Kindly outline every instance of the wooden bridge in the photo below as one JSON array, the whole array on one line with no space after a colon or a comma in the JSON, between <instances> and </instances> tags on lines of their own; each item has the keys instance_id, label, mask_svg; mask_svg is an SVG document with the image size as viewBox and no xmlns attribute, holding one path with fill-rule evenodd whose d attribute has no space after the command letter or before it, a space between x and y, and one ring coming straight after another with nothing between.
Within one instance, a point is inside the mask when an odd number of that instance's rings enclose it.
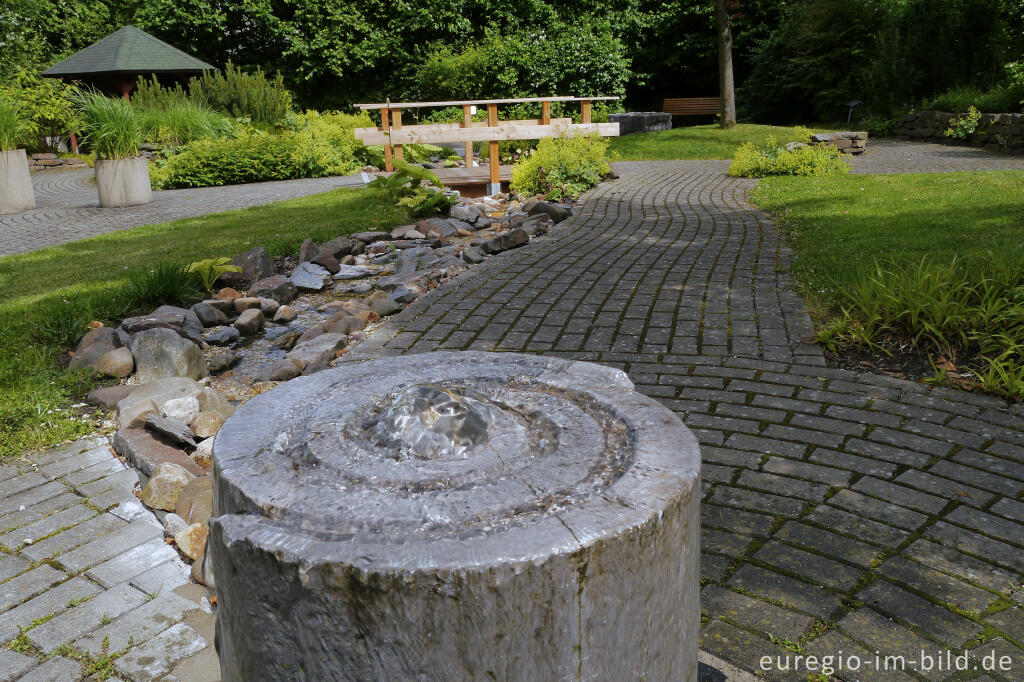
<instances>
[{"instance_id":1,"label":"wooden bridge","mask_svg":"<svg viewBox=\"0 0 1024 682\"><path fill-rule=\"evenodd\" d=\"M618 97L586 97L554 96L529 98L423 102L356 104L363 111L380 110L382 126L373 128L357 128L354 135L366 145L383 145L386 170L393 171L393 158L403 159L403 144L437 144L460 142L464 143L468 174L464 174L466 181L484 180L472 175L473 142L489 142L489 193L500 191L501 177L499 163L498 142L506 140L522 140L595 134L606 137L619 135L619 123L593 123L591 119L592 103L596 101L618 100ZM458 106L463 108L463 122L414 125L402 127L402 109L440 108ZM519 103L541 103L541 117L537 119L498 121L498 106ZM573 123L571 118L551 118L551 102L580 102L580 123ZM486 121L472 121L474 106L486 106L488 117Z\"/></svg>"}]
</instances>

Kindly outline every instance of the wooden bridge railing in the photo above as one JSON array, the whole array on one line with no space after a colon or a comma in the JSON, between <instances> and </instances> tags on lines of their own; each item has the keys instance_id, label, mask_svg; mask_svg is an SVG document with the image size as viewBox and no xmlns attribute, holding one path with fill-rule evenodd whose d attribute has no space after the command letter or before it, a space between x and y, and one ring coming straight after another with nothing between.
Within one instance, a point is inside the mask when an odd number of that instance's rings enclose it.
<instances>
[{"instance_id":1,"label":"wooden bridge railing","mask_svg":"<svg viewBox=\"0 0 1024 682\"><path fill-rule=\"evenodd\" d=\"M362 111L381 110L381 126L374 128L359 128L355 130L355 137L368 145L383 145L386 170L393 171L393 158L403 159L403 144L435 144L449 142L464 142L467 167L472 168L474 142L489 142L490 189L500 185L498 150L498 141L577 135L596 134L607 137L619 135L619 123L591 123L592 101L618 100L618 97L585 97L554 96L529 98L425 102L356 104ZM402 109L434 108L460 106L464 109L462 123L427 124L402 127ZM541 118L535 119L498 121L499 104L541 103ZM574 124L570 118L551 118L551 102L580 102L581 111L580 124ZM472 117L472 106L487 106L488 121L473 122Z\"/></svg>"}]
</instances>

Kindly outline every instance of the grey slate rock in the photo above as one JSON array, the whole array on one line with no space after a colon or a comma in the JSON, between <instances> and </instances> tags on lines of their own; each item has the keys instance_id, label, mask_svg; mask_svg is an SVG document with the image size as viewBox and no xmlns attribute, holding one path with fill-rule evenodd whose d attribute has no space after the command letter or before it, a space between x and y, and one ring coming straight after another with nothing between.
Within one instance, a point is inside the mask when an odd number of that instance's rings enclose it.
<instances>
[{"instance_id":1,"label":"grey slate rock","mask_svg":"<svg viewBox=\"0 0 1024 682\"><path fill-rule=\"evenodd\" d=\"M289 278L283 275L276 275L264 278L254 283L249 290L249 296L259 298L266 298L274 300L283 305L288 303L295 299L298 293L296 287Z\"/></svg>"},{"instance_id":2,"label":"grey slate rock","mask_svg":"<svg viewBox=\"0 0 1024 682\"><path fill-rule=\"evenodd\" d=\"M193 305L191 310L199 320L203 327L211 327L223 325L228 323L228 319L227 315L216 307L206 302L201 302Z\"/></svg>"},{"instance_id":3,"label":"grey slate rock","mask_svg":"<svg viewBox=\"0 0 1024 682\"><path fill-rule=\"evenodd\" d=\"M362 266L350 265L340 265L338 271L333 276L333 280L339 280L356 279L366 277L375 274L376 270Z\"/></svg>"},{"instance_id":4,"label":"grey slate rock","mask_svg":"<svg viewBox=\"0 0 1024 682\"><path fill-rule=\"evenodd\" d=\"M86 401L107 410L113 410L117 407L117 403L132 393L139 386L134 384L126 384L122 385L111 386L94 389L86 395Z\"/></svg>"},{"instance_id":5,"label":"grey slate rock","mask_svg":"<svg viewBox=\"0 0 1024 682\"><path fill-rule=\"evenodd\" d=\"M303 367L299 363L287 358L283 360L267 367L258 374L255 380L256 382L271 381L287 381L301 375Z\"/></svg>"},{"instance_id":6,"label":"grey slate rock","mask_svg":"<svg viewBox=\"0 0 1024 682\"><path fill-rule=\"evenodd\" d=\"M221 329L205 337L206 344L220 346L226 346L236 341L241 335L237 328L226 326Z\"/></svg>"},{"instance_id":7,"label":"grey slate rock","mask_svg":"<svg viewBox=\"0 0 1024 682\"><path fill-rule=\"evenodd\" d=\"M195 312L172 306L161 306L150 314L128 318L122 321L120 328L132 336L144 331L161 328L174 331L182 337L198 345L202 343L201 334L203 326Z\"/></svg>"},{"instance_id":8,"label":"grey slate rock","mask_svg":"<svg viewBox=\"0 0 1024 682\"><path fill-rule=\"evenodd\" d=\"M363 242L345 237L338 237L329 241L320 247L319 253L327 253L338 259L346 255L357 255L363 251Z\"/></svg>"},{"instance_id":9,"label":"grey slate rock","mask_svg":"<svg viewBox=\"0 0 1024 682\"><path fill-rule=\"evenodd\" d=\"M562 222L571 215L570 209L559 204L546 201L539 200L527 203L525 207L528 214L531 215L545 214L549 216L555 224Z\"/></svg>"},{"instance_id":10,"label":"grey slate rock","mask_svg":"<svg viewBox=\"0 0 1024 682\"><path fill-rule=\"evenodd\" d=\"M151 412L146 418L145 428L174 443L193 450L196 446L193 434L189 426L174 418L160 416Z\"/></svg>"},{"instance_id":11,"label":"grey slate rock","mask_svg":"<svg viewBox=\"0 0 1024 682\"><path fill-rule=\"evenodd\" d=\"M331 279L331 274L321 266L307 262L301 263L292 274L291 279L292 283L299 289L314 291L319 291L325 288Z\"/></svg>"},{"instance_id":12,"label":"grey slate rock","mask_svg":"<svg viewBox=\"0 0 1024 682\"><path fill-rule=\"evenodd\" d=\"M197 476L205 475L203 470L180 448L143 428L131 428L116 432L111 442L115 452L126 459L146 476L151 476L160 463L167 462L177 464Z\"/></svg>"},{"instance_id":13,"label":"grey slate rock","mask_svg":"<svg viewBox=\"0 0 1024 682\"><path fill-rule=\"evenodd\" d=\"M317 256L320 251L320 246L311 240L306 238L301 244L299 252L299 262L306 262L310 261Z\"/></svg>"},{"instance_id":14,"label":"grey slate rock","mask_svg":"<svg viewBox=\"0 0 1024 682\"><path fill-rule=\"evenodd\" d=\"M248 309L241 313L233 325L236 330L244 336L252 336L259 332L264 326L265 322L265 316L261 310L257 309Z\"/></svg>"},{"instance_id":15,"label":"grey slate rock","mask_svg":"<svg viewBox=\"0 0 1024 682\"><path fill-rule=\"evenodd\" d=\"M363 231L365 232L360 232L349 235L354 239L362 242L365 244L373 243L387 239L389 233L378 231Z\"/></svg>"},{"instance_id":16,"label":"grey slate rock","mask_svg":"<svg viewBox=\"0 0 1024 682\"><path fill-rule=\"evenodd\" d=\"M232 264L242 268L242 273L228 272L221 275L220 280L224 286L229 286L238 289L243 289L250 284L273 274L273 262L262 247L254 247L232 259Z\"/></svg>"},{"instance_id":17,"label":"grey slate rock","mask_svg":"<svg viewBox=\"0 0 1024 682\"><path fill-rule=\"evenodd\" d=\"M399 286L391 293L390 297L395 301L399 303L411 303L416 299L418 294L413 290L405 286Z\"/></svg>"},{"instance_id":18,"label":"grey slate rock","mask_svg":"<svg viewBox=\"0 0 1024 682\"><path fill-rule=\"evenodd\" d=\"M523 228L516 228L506 233L499 235L479 246L485 253L494 254L522 246L529 242L529 235Z\"/></svg>"},{"instance_id":19,"label":"grey slate rock","mask_svg":"<svg viewBox=\"0 0 1024 682\"><path fill-rule=\"evenodd\" d=\"M370 309L382 317L396 313L402 310L402 306L391 298L382 297L374 301L370 304Z\"/></svg>"},{"instance_id":20,"label":"grey slate rock","mask_svg":"<svg viewBox=\"0 0 1024 682\"><path fill-rule=\"evenodd\" d=\"M319 265L332 274L337 273L340 269L340 264L337 258L328 252L321 252L311 259L312 263Z\"/></svg>"},{"instance_id":21,"label":"grey slate rock","mask_svg":"<svg viewBox=\"0 0 1024 682\"><path fill-rule=\"evenodd\" d=\"M230 369L239 363L242 358L239 354L232 352L228 352L220 355L213 356L208 363L209 372L212 374L218 374Z\"/></svg>"},{"instance_id":22,"label":"grey slate rock","mask_svg":"<svg viewBox=\"0 0 1024 682\"><path fill-rule=\"evenodd\" d=\"M471 246L463 250L461 257L466 263L473 264L478 264L482 262L487 258L485 254L479 247Z\"/></svg>"}]
</instances>

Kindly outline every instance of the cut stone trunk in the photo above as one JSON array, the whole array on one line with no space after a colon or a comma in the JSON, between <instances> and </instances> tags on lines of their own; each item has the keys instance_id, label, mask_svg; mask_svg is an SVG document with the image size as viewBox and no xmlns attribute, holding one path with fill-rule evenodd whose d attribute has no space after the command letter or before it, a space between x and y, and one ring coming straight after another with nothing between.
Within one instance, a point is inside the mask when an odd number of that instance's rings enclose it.
<instances>
[{"instance_id":1,"label":"cut stone trunk","mask_svg":"<svg viewBox=\"0 0 1024 682\"><path fill-rule=\"evenodd\" d=\"M123 207L147 204L153 201L148 162L146 158L140 157L127 159L97 160L94 164L100 207Z\"/></svg>"},{"instance_id":2,"label":"cut stone trunk","mask_svg":"<svg viewBox=\"0 0 1024 682\"><path fill-rule=\"evenodd\" d=\"M9 213L35 209L34 193L29 170L28 162L25 150L20 149L8 151L0 151L0 213Z\"/></svg>"},{"instance_id":3,"label":"cut stone trunk","mask_svg":"<svg viewBox=\"0 0 1024 682\"><path fill-rule=\"evenodd\" d=\"M696 439L671 411L635 391L623 372L592 364L526 355L467 352L414 355L353 364L290 381L246 403L223 425L214 443L214 504L209 550L218 588L218 643L223 680L613 680L636 679L696 681L699 616L699 451Z\"/></svg>"}]
</instances>

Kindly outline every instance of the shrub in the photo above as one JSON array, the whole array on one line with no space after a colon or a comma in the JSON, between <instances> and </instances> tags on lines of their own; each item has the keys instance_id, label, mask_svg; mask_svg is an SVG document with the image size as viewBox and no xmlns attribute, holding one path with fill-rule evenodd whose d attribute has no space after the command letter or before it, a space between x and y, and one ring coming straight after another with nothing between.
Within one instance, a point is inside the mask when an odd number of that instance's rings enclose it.
<instances>
[{"instance_id":1,"label":"shrub","mask_svg":"<svg viewBox=\"0 0 1024 682\"><path fill-rule=\"evenodd\" d=\"M247 134L231 139L200 139L181 147L177 153L158 163L151 173L152 182L154 189L165 189L216 186L298 178L306 175L296 158L296 146L294 138L289 135L269 135Z\"/></svg>"},{"instance_id":2,"label":"shrub","mask_svg":"<svg viewBox=\"0 0 1024 682\"><path fill-rule=\"evenodd\" d=\"M18 102L0 96L0 151L10 151L18 148L19 144L31 138L36 129L34 124L29 120L23 106Z\"/></svg>"},{"instance_id":3,"label":"shrub","mask_svg":"<svg viewBox=\"0 0 1024 682\"><path fill-rule=\"evenodd\" d=\"M124 159L137 156L142 139L142 131L136 111L128 101L120 98L108 97L94 90L79 92L75 98L75 103L81 113L83 140L99 159Z\"/></svg>"},{"instance_id":4,"label":"shrub","mask_svg":"<svg viewBox=\"0 0 1024 682\"><path fill-rule=\"evenodd\" d=\"M965 114L948 119L949 127L945 130L944 135L955 139L966 139L976 131L982 116L980 111L975 106L970 106Z\"/></svg>"},{"instance_id":5,"label":"shrub","mask_svg":"<svg viewBox=\"0 0 1024 682\"><path fill-rule=\"evenodd\" d=\"M336 112L307 111L303 114L293 114L288 117L289 124L293 131L300 163L306 170L310 177L349 174L370 162L372 156L362 144L354 138L353 129L359 127L372 127L373 123L368 114L349 115Z\"/></svg>"},{"instance_id":6,"label":"shrub","mask_svg":"<svg viewBox=\"0 0 1024 682\"><path fill-rule=\"evenodd\" d=\"M368 187L380 190L395 204L406 207L413 218L421 218L447 212L456 199L444 191L444 185L432 171L396 158L393 162L396 170L390 176L379 176L369 183Z\"/></svg>"},{"instance_id":7,"label":"shrub","mask_svg":"<svg viewBox=\"0 0 1024 682\"><path fill-rule=\"evenodd\" d=\"M1008 113L1021 111L1021 105L1024 98L1024 84L1011 84L997 86L988 90L970 87L953 88L933 98L924 101L922 109L955 112L966 112L972 106L986 112L997 113Z\"/></svg>"},{"instance_id":8,"label":"shrub","mask_svg":"<svg viewBox=\"0 0 1024 682\"><path fill-rule=\"evenodd\" d=\"M126 283L120 292L123 298L119 307L125 311L149 311L161 305L181 305L188 306L202 299L204 294L199 276L184 266L176 263L161 262L149 268L130 271Z\"/></svg>"},{"instance_id":9,"label":"shrub","mask_svg":"<svg viewBox=\"0 0 1024 682\"><path fill-rule=\"evenodd\" d=\"M210 71L190 80L189 84L191 96L215 109L237 118L246 118L255 123L271 126L282 124L291 108L292 95L284 86L282 75L278 74L274 79L269 79L259 67L255 73L249 74L243 72L229 62L224 72Z\"/></svg>"},{"instance_id":10,"label":"shrub","mask_svg":"<svg viewBox=\"0 0 1024 682\"><path fill-rule=\"evenodd\" d=\"M73 103L75 88L56 79L38 77L34 72L22 71L15 74L11 80L0 88L0 98L19 104L35 128L36 140L24 140L33 149L56 151L58 140L79 126L80 122L78 113Z\"/></svg>"},{"instance_id":11,"label":"shrub","mask_svg":"<svg viewBox=\"0 0 1024 682\"><path fill-rule=\"evenodd\" d=\"M160 83L155 75L148 79L140 75L137 80L135 89L131 95L131 101L137 107L143 109L166 108L191 101L190 93L178 82L171 86L165 86Z\"/></svg>"},{"instance_id":12,"label":"shrub","mask_svg":"<svg viewBox=\"0 0 1024 682\"><path fill-rule=\"evenodd\" d=\"M143 137L145 141L171 147L176 147L198 139L230 135L235 127L228 118L203 105L185 99L161 101L145 107L138 107Z\"/></svg>"},{"instance_id":13,"label":"shrub","mask_svg":"<svg viewBox=\"0 0 1024 682\"><path fill-rule=\"evenodd\" d=\"M759 146L749 142L738 147L728 171L730 176L756 178L777 175L810 176L823 176L844 174L849 172L850 167L844 160L839 149L827 145L811 146L798 146L788 150L771 136L765 144Z\"/></svg>"},{"instance_id":14,"label":"shrub","mask_svg":"<svg viewBox=\"0 0 1024 682\"><path fill-rule=\"evenodd\" d=\"M596 184L611 170L607 155L608 141L595 135L564 138L545 138L540 140L534 153L523 159L513 167L511 187L517 192L531 195L540 194L551 195L553 199L565 196L575 197Z\"/></svg>"}]
</instances>

